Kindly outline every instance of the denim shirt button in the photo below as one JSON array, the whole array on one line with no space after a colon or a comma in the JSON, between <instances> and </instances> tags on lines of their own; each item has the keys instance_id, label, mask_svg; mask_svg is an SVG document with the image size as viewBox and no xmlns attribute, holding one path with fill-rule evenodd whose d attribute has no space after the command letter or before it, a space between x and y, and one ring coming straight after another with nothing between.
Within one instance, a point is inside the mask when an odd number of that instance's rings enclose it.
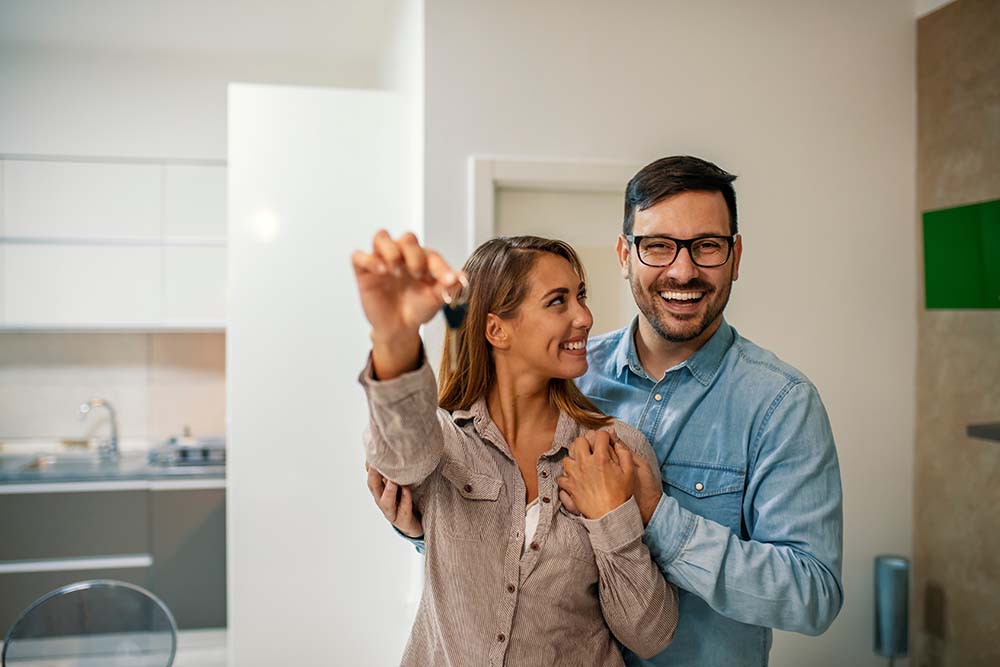
<instances>
[{"instance_id":1,"label":"denim shirt button","mask_svg":"<svg viewBox=\"0 0 1000 667\"><path fill-rule=\"evenodd\" d=\"M705 488L704 487L703 483L699 482L695 484L695 488L697 491L701 491Z\"/></svg>"},{"instance_id":2,"label":"denim shirt button","mask_svg":"<svg viewBox=\"0 0 1000 667\"><path fill-rule=\"evenodd\" d=\"M658 393L654 395L654 400L659 401L663 400L662 399L662 395Z\"/></svg>"}]
</instances>

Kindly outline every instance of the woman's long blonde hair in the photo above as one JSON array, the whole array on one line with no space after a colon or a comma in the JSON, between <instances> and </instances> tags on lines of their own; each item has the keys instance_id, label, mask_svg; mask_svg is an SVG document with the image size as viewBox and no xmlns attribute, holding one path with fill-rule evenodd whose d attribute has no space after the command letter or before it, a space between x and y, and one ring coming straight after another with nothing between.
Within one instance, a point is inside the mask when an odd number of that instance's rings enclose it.
<instances>
[{"instance_id":1,"label":"woman's long blonde hair","mask_svg":"<svg viewBox=\"0 0 1000 667\"><path fill-rule=\"evenodd\" d=\"M497 237L478 247L463 267L470 284L468 312L463 325L454 336L446 336L439 378L439 406L449 411L468 409L481 397L485 397L497 378L491 346L485 335L488 314L492 313L504 320L513 318L529 291L528 275L541 253L551 253L567 260L584 282L585 270L575 251L566 242L532 236ZM552 378L549 383L549 401L585 427L595 429L611 423L612 418L603 414L576 386L572 379ZM451 365L451 347L457 339L457 368Z\"/></svg>"}]
</instances>

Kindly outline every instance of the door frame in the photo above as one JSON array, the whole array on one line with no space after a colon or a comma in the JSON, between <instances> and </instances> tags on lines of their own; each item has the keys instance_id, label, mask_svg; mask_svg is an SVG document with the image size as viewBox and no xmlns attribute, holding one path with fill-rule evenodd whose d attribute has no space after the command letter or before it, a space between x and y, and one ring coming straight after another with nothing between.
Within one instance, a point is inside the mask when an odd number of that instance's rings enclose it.
<instances>
[{"instance_id":1,"label":"door frame","mask_svg":"<svg viewBox=\"0 0 1000 667\"><path fill-rule=\"evenodd\" d=\"M468 159L468 205L467 254L471 254L480 244L495 236L495 198L497 189L503 187L537 190L581 191L623 194L625 186L635 173L641 169L644 163L633 161L561 160L516 157L473 156Z\"/></svg>"}]
</instances>

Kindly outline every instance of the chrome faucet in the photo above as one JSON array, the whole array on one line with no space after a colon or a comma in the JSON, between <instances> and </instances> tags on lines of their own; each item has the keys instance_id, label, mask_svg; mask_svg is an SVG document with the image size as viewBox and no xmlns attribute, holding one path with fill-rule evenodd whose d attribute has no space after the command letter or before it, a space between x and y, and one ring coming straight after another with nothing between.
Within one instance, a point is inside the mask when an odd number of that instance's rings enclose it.
<instances>
[{"instance_id":1,"label":"chrome faucet","mask_svg":"<svg viewBox=\"0 0 1000 667\"><path fill-rule=\"evenodd\" d=\"M86 418L93 408L99 407L103 407L108 410L110 417L110 438L105 446L101 452L109 458L114 459L118 457L118 430L116 414L114 409L110 402L103 399L95 398L80 405L79 410L81 420Z\"/></svg>"}]
</instances>

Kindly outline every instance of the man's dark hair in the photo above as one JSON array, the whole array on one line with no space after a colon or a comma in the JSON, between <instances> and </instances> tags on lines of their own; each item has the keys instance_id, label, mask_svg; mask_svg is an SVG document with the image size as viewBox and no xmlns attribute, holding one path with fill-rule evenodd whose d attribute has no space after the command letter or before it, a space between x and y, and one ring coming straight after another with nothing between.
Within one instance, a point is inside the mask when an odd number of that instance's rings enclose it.
<instances>
[{"instance_id":1,"label":"man's dark hair","mask_svg":"<svg viewBox=\"0 0 1000 667\"><path fill-rule=\"evenodd\" d=\"M731 235L737 235L737 212L735 191L731 183L737 178L710 162L691 156L673 156L659 159L642 168L627 184L625 195L623 234L628 235L633 232L635 211L649 208L667 197L687 191L700 191L721 192L728 207Z\"/></svg>"}]
</instances>

